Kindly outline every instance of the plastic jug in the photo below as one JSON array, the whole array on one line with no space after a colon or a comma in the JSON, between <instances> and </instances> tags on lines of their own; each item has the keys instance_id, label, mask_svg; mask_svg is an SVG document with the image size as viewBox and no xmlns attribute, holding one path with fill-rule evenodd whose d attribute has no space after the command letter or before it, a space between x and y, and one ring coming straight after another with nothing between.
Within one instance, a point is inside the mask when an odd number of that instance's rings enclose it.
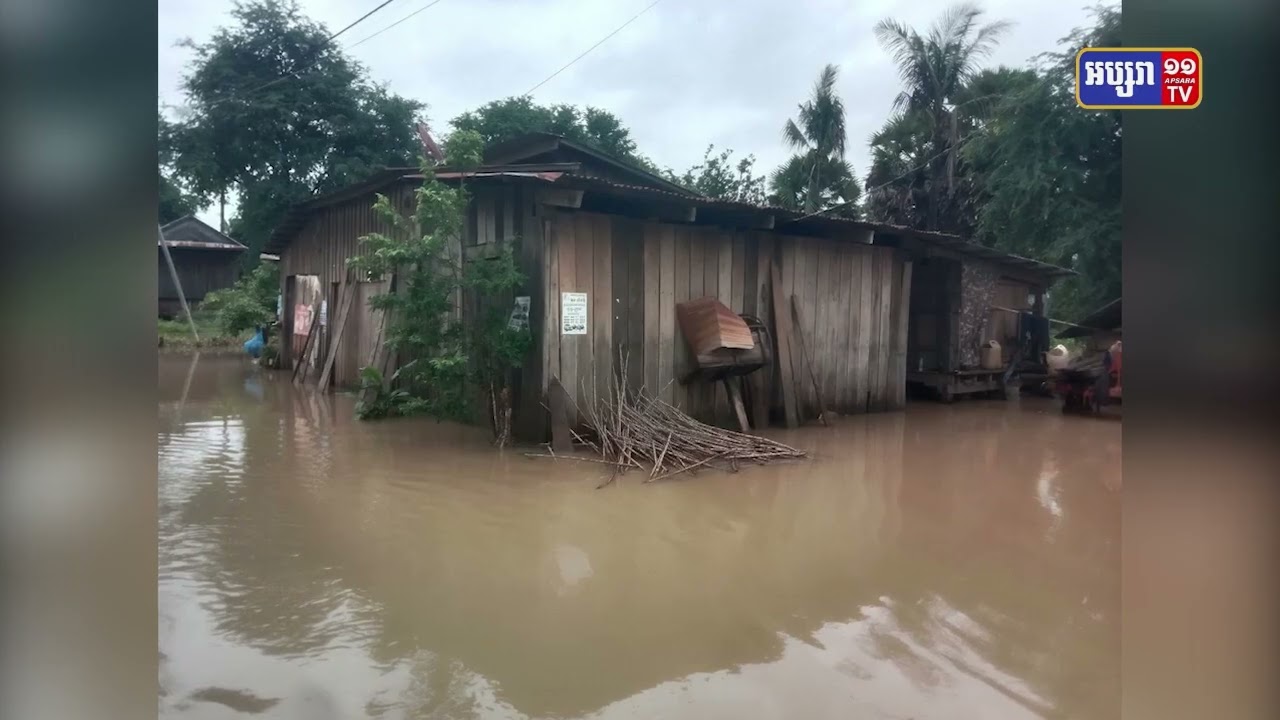
<instances>
[{"instance_id":1,"label":"plastic jug","mask_svg":"<svg viewBox=\"0 0 1280 720\"><path fill-rule=\"evenodd\" d=\"M1070 354L1068 349L1063 345L1059 344L1046 353L1046 363L1049 375L1054 375L1063 368L1067 367L1070 362Z\"/></svg>"},{"instance_id":2,"label":"plastic jug","mask_svg":"<svg viewBox=\"0 0 1280 720\"><path fill-rule=\"evenodd\" d=\"M982 369L989 370L997 370L1003 368L1003 362L1001 349L1001 345L995 340L990 340L983 343L980 352L980 364Z\"/></svg>"}]
</instances>

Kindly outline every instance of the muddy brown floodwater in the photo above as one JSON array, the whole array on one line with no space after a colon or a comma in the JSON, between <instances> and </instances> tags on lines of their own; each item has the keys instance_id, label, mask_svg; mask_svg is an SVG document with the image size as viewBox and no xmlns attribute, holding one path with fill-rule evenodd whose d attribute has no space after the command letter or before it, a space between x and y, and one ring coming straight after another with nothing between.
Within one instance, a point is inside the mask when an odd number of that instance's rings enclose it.
<instances>
[{"instance_id":1,"label":"muddy brown floodwater","mask_svg":"<svg viewBox=\"0 0 1280 720\"><path fill-rule=\"evenodd\" d=\"M597 491L600 469L591 464L528 458L488 447L485 431L422 420L357 422L350 395L323 397L292 389L287 374L259 370L240 357L160 357L159 500L160 715L167 718L902 718L1117 718L1119 678L1120 423L1062 414L1049 401L914 403L907 412L842 418L833 425L772 434L815 453L813 461L644 485L631 478Z\"/></svg>"}]
</instances>

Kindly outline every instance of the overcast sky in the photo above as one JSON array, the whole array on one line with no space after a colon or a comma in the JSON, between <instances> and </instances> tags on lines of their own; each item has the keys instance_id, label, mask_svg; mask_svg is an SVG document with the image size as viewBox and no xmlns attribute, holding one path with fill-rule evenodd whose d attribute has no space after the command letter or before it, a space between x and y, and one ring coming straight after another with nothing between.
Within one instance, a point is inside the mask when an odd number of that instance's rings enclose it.
<instances>
[{"instance_id":1,"label":"overcast sky","mask_svg":"<svg viewBox=\"0 0 1280 720\"><path fill-rule=\"evenodd\" d=\"M758 157L758 171L771 170L789 155L781 139L781 127L807 95L823 64L834 63L840 68L838 91L846 107L850 159L858 176L865 177L868 161L867 139L886 120L900 83L889 57L873 38L873 24L889 16L923 31L952 2L944 0L661 0L656 6L534 93L536 102L593 105L613 111L630 128L640 150L660 166L682 170L700 160L707 143ZM491 100L524 93L648 5L652 0L446 0L347 52L394 92L426 103L432 128L442 129L455 115ZM1075 28L1089 23L1088 0L985 0L987 17L1016 23L988 63L1021 66ZM192 54L174 43L185 36L201 42L228 21L232 0L159 0L159 93L162 103L181 105L180 81ZM301 0L305 13L336 31L378 5L382 0ZM346 48L428 4L432 0L395 0L338 40Z\"/></svg>"}]
</instances>

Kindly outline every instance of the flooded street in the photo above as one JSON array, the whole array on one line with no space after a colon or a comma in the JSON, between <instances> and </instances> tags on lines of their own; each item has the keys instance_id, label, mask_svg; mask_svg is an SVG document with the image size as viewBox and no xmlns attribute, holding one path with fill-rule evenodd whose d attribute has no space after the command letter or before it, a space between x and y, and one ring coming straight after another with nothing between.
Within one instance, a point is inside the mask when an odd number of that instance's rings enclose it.
<instances>
[{"instance_id":1,"label":"flooded street","mask_svg":"<svg viewBox=\"0 0 1280 720\"><path fill-rule=\"evenodd\" d=\"M496 452L485 430L416 420L355 421L352 395L319 396L292 388L288 374L259 370L241 356L160 357L159 449L160 715L167 718L913 718L1118 718L1119 691L1120 423L1062 415L1051 401L915 403L904 413L839 418L834 427L770 433L815 455L813 461L643 485L634 476L597 491L601 466Z\"/></svg>"}]
</instances>

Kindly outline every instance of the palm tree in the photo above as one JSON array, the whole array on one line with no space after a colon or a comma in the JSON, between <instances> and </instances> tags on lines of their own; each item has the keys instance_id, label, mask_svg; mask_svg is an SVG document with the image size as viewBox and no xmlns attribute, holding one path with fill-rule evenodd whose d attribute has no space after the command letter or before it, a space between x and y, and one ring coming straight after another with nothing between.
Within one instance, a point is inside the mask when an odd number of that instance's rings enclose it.
<instances>
[{"instance_id":1,"label":"palm tree","mask_svg":"<svg viewBox=\"0 0 1280 720\"><path fill-rule=\"evenodd\" d=\"M781 207L793 210L811 209L805 211L828 210L832 215L856 219L861 216L858 204L862 189L853 174L851 166L843 159L825 159L818 163L813 163L808 155L794 155L772 173L770 202ZM817 187L816 198L812 193L811 180L815 175L821 177L821 184Z\"/></svg>"},{"instance_id":2,"label":"palm tree","mask_svg":"<svg viewBox=\"0 0 1280 720\"><path fill-rule=\"evenodd\" d=\"M981 98L962 99L971 79L979 72L978 62L991 53L999 39L1012 25L1005 21L979 24L983 11L973 4L961 3L946 10L925 36L891 18L884 19L875 26L876 37L892 56L905 87L895 100L894 111L923 114L930 127L928 229L938 229L942 217L941 206L954 192L955 151L959 143L957 111L959 101L972 102ZM945 185L947 198L941 197Z\"/></svg>"},{"instance_id":3,"label":"palm tree","mask_svg":"<svg viewBox=\"0 0 1280 720\"><path fill-rule=\"evenodd\" d=\"M788 120L783 129L784 141L799 153L774 174L775 186L784 179L783 174L794 177L799 163L805 177L804 209L807 213L820 209L825 184L829 184L838 178L828 176L832 167L842 166L846 145L846 133L843 103L834 90L838 72L836 66L829 64L823 68L814 87L812 97L798 107L798 120Z\"/></svg>"},{"instance_id":4,"label":"palm tree","mask_svg":"<svg viewBox=\"0 0 1280 720\"><path fill-rule=\"evenodd\" d=\"M988 133L1009 108L1015 108L1038 80L1034 71L1000 67L980 70L956 93L953 112L956 119L955 134L966 139L952 154L944 182L946 199L939 209L939 225L949 231L970 236L976 229L977 198L975 180L989 168L989 151L975 152L982 142L975 133ZM871 219L918 227L928 225L931 186L932 124L926 111L903 111L892 114L882 128L870 136L871 161L866 179L866 212Z\"/></svg>"}]
</instances>

